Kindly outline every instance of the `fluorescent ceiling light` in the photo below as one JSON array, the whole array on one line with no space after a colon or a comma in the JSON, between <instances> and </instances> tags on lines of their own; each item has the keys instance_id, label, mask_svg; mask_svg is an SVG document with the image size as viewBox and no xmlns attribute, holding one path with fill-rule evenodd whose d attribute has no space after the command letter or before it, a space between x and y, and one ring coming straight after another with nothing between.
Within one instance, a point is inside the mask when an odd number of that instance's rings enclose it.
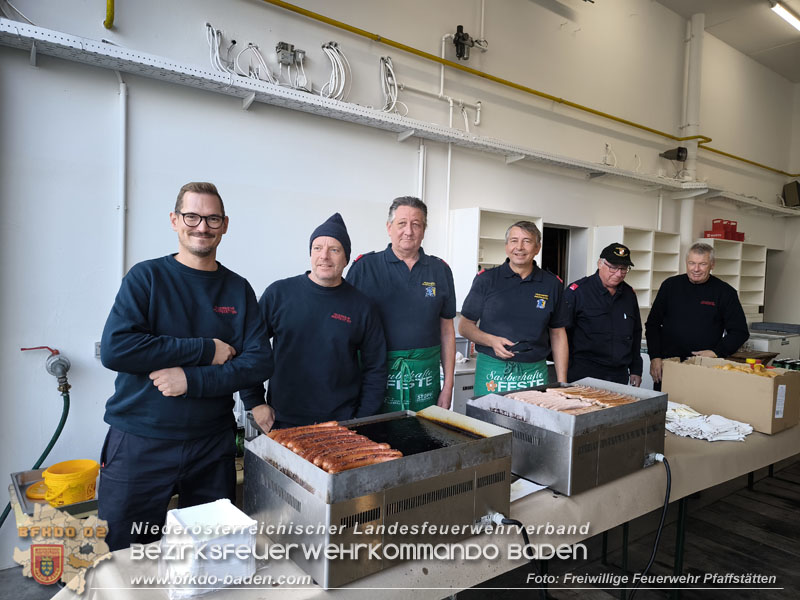
<instances>
[{"instance_id":1,"label":"fluorescent ceiling light","mask_svg":"<svg viewBox=\"0 0 800 600\"><path fill-rule=\"evenodd\" d=\"M779 3L776 3L771 6L771 8L774 12L780 16L798 30L800 31L800 19L792 13L790 12Z\"/></svg>"}]
</instances>

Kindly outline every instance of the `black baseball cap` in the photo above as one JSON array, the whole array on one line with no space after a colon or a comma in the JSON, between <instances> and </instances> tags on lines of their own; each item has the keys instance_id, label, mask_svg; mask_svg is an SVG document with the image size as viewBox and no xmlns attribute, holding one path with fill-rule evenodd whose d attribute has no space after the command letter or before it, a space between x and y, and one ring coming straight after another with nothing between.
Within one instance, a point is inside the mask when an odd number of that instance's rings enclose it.
<instances>
[{"instance_id":1,"label":"black baseball cap","mask_svg":"<svg viewBox=\"0 0 800 600\"><path fill-rule=\"evenodd\" d=\"M613 243L604 248L600 254L600 258L605 260L609 263L615 265L634 266L633 262L631 261L629 248L621 243Z\"/></svg>"}]
</instances>

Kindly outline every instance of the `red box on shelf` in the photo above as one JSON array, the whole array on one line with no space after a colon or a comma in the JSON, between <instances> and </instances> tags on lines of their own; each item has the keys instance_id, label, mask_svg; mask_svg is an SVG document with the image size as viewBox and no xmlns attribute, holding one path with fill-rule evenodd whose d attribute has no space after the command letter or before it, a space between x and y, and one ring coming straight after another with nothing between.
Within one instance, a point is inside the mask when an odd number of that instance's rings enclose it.
<instances>
[{"instance_id":1,"label":"red box on shelf","mask_svg":"<svg viewBox=\"0 0 800 600\"><path fill-rule=\"evenodd\" d=\"M722 219L712 219L712 229L704 231L704 238L725 239L735 241L744 241L744 232L738 232L738 221Z\"/></svg>"}]
</instances>

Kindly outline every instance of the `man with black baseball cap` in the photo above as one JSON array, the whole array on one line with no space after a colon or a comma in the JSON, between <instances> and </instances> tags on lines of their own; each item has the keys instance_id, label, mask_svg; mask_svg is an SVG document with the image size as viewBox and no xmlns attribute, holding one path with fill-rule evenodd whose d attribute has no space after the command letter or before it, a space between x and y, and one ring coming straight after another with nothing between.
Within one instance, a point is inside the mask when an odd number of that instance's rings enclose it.
<instances>
[{"instance_id":1,"label":"man with black baseball cap","mask_svg":"<svg viewBox=\"0 0 800 600\"><path fill-rule=\"evenodd\" d=\"M570 317L570 323L567 327L570 352L568 380L572 382L585 377L592 377L635 386L640 386L643 365L640 353L642 330L641 318L635 291L623 280L633 265L629 248L620 243L613 243L603 249L598 260L596 272L569 285L565 293L565 301Z\"/></svg>"},{"instance_id":2,"label":"man with black baseball cap","mask_svg":"<svg viewBox=\"0 0 800 600\"><path fill-rule=\"evenodd\" d=\"M372 301L342 278L342 272L349 261L351 242L341 214L335 213L311 233L309 244L311 270L297 276L275 282L266 289L259 302L273 346L275 371L269 382L265 408L259 408L258 413L268 413L266 418L256 419L262 430L303 425L330 420L344 420L376 414L382 405L387 375L385 337L378 310ZM245 407L248 411L265 404L264 387L260 386L239 392Z\"/></svg>"}]
</instances>

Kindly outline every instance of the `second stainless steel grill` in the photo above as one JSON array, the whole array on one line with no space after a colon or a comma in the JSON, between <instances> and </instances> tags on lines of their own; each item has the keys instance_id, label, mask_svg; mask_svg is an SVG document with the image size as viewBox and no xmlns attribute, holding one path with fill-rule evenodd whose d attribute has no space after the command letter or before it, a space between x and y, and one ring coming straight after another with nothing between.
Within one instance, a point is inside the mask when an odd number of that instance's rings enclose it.
<instances>
[{"instance_id":1,"label":"second stainless steel grill","mask_svg":"<svg viewBox=\"0 0 800 600\"><path fill-rule=\"evenodd\" d=\"M570 385L583 385L637 397L636 402L578 415L574 415L533 405L506 397L510 392L470 399L467 404L468 415L512 430L514 438L512 468L513 473L567 495L572 495L613 480L652 464L651 456L655 453L663 453L667 394L586 377L574 383L543 386L531 389L539 390Z\"/></svg>"}]
</instances>

